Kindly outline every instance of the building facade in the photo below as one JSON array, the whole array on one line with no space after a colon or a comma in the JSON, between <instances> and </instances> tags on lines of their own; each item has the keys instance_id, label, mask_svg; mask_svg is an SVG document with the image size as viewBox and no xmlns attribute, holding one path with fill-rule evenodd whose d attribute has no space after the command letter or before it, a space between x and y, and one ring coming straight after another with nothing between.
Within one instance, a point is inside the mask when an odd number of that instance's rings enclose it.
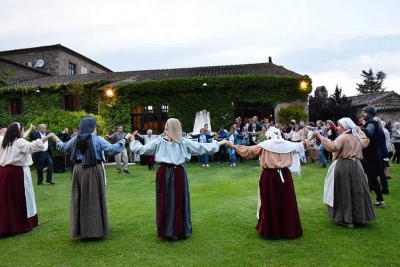
<instances>
[{"instance_id":1,"label":"building facade","mask_svg":"<svg viewBox=\"0 0 400 267\"><path fill-rule=\"evenodd\" d=\"M111 70L100 64L60 44L54 45L14 50L4 51L0 51L0 58L1 58L35 69L54 75L66 75L113 72Z\"/></svg>"}]
</instances>

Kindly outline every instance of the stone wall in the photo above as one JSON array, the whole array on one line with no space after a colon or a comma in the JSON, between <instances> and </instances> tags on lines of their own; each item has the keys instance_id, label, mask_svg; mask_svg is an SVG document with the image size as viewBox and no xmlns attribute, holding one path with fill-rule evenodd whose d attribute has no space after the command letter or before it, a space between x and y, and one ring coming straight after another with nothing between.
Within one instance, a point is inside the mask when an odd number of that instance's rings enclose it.
<instances>
[{"instance_id":1,"label":"stone wall","mask_svg":"<svg viewBox=\"0 0 400 267\"><path fill-rule=\"evenodd\" d=\"M59 75L59 62L58 64L59 56L59 50L48 50L50 51L32 52L18 54L2 55L3 58L13 61L20 64L25 65L30 63L33 68L39 59L41 59L44 61L44 65L36 69L55 75Z\"/></svg>"},{"instance_id":2,"label":"stone wall","mask_svg":"<svg viewBox=\"0 0 400 267\"><path fill-rule=\"evenodd\" d=\"M400 109L398 110L389 110L379 111L378 109L376 116L380 118L382 120L386 122L391 122L392 124L392 126L395 121L400 122ZM357 110L357 116L361 116L361 114L363 107L358 107Z\"/></svg>"},{"instance_id":3,"label":"stone wall","mask_svg":"<svg viewBox=\"0 0 400 267\"><path fill-rule=\"evenodd\" d=\"M24 65L30 62L33 68L39 59L41 59L44 61L44 65L41 67L35 67L39 70L47 72L53 75L69 75L69 64L70 62L76 65L76 74L81 74L81 67L87 68L87 73L105 73L105 71L93 65L88 62L70 54L58 49L53 50L42 51L34 52L28 52L17 54L3 55L1 57Z\"/></svg>"},{"instance_id":4,"label":"stone wall","mask_svg":"<svg viewBox=\"0 0 400 267\"><path fill-rule=\"evenodd\" d=\"M63 51L60 51L59 59L60 75L68 75L69 66L69 62L75 64L76 68L76 74L82 74L81 72L81 68L83 67L87 69L87 73L106 73L103 70L91 64L90 63L79 58L69 54Z\"/></svg>"},{"instance_id":5,"label":"stone wall","mask_svg":"<svg viewBox=\"0 0 400 267\"><path fill-rule=\"evenodd\" d=\"M11 70L12 74L9 79L13 81L23 81L38 78L47 76L47 75L28 68L21 67L16 65L10 64L6 62L0 61L0 63L2 67L0 68L0 72L5 72Z\"/></svg>"}]
</instances>

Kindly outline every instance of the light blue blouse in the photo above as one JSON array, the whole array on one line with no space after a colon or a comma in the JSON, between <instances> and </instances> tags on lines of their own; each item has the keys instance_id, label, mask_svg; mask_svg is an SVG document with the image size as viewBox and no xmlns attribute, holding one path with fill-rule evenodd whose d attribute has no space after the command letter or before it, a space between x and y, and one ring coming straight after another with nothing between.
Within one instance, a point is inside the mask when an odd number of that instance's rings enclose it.
<instances>
[{"instance_id":1,"label":"light blue blouse","mask_svg":"<svg viewBox=\"0 0 400 267\"><path fill-rule=\"evenodd\" d=\"M212 143L201 143L184 138L181 139L181 143L171 142L163 138L158 138L143 146L140 142L136 140L130 143L130 148L132 152L136 154L147 155L155 154L155 161L175 165L181 165L186 162L190 161L191 154L203 154L207 153L212 154L218 152L219 148L219 143L213 139Z\"/></svg>"},{"instance_id":2,"label":"light blue blouse","mask_svg":"<svg viewBox=\"0 0 400 267\"><path fill-rule=\"evenodd\" d=\"M92 137L93 145L95 149L96 159L99 160L105 161L104 151L108 156L113 156L118 154L122 152L125 147L126 140L123 139L114 144L112 144L107 141L101 136L93 135ZM75 136L65 143L61 141L57 141L56 146L57 150L62 151L68 154L72 154L73 145L77 137ZM83 156L77 148L76 153L76 159L81 160L83 159Z\"/></svg>"}]
</instances>

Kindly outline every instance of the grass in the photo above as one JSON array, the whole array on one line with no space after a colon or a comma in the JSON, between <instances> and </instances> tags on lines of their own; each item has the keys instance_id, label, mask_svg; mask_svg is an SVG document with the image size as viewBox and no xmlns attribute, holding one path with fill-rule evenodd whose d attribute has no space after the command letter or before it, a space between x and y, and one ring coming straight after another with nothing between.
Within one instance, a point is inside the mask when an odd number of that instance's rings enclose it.
<instances>
[{"instance_id":1,"label":"grass","mask_svg":"<svg viewBox=\"0 0 400 267\"><path fill-rule=\"evenodd\" d=\"M328 219L325 205L322 203L323 185L327 170L310 163L302 168L302 178L294 180L297 198L304 236L298 239L273 241L260 238L255 229L256 222L257 186L260 170L256 161L248 161L233 168L226 163L211 163L207 169L194 162L187 164L191 197L193 233L188 239L175 242L167 242L157 238L155 222L155 173L147 170L147 166L134 165L130 167L131 174L117 174L114 166L106 166L107 178L107 199L111 236L99 241L89 241L73 240L69 238L69 212L70 176L68 172L54 175L55 186L34 186L40 225L31 232L10 237L0 238L0 266L398 266L400 255L398 244L400 228L397 226L400 197L399 173L400 165L395 165L390 168L393 179L389 181L391 195L384 197L388 207L384 210L376 210L378 221L369 223L363 228L349 229L340 226ZM32 174L34 182L37 174Z\"/></svg>"}]
</instances>

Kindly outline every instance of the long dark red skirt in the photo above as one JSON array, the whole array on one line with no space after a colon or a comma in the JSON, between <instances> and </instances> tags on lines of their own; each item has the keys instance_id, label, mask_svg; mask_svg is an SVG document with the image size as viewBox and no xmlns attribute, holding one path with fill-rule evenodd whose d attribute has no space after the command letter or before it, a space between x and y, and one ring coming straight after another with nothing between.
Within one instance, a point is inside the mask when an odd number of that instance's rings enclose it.
<instances>
[{"instance_id":1,"label":"long dark red skirt","mask_svg":"<svg viewBox=\"0 0 400 267\"><path fill-rule=\"evenodd\" d=\"M156 178L156 220L158 237L188 237L192 232L190 205L190 199L188 183L186 171L183 166L162 166L157 169Z\"/></svg>"},{"instance_id":2,"label":"long dark red skirt","mask_svg":"<svg viewBox=\"0 0 400 267\"><path fill-rule=\"evenodd\" d=\"M259 183L260 190L261 206L259 212L259 219L256 227L261 237L269 239L278 239L282 238L291 239L297 238L303 235L301 225L293 182L291 173L289 169L282 169L281 171L285 182L282 182L279 172L275 169L264 169L261 175Z\"/></svg>"},{"instance_id":3,"label":"long dark red skirt","mask_svg":"<svg viewBox=\"0 0 400 267\"><path fill-rule=\"evenodd\" d=\"M33 217L27 218L27 207L25 194L23 166L6 166L4 167L0 167L0 234L16 234L30 231L38 225L37 213Z\"/></svg>"}]
</instances>

